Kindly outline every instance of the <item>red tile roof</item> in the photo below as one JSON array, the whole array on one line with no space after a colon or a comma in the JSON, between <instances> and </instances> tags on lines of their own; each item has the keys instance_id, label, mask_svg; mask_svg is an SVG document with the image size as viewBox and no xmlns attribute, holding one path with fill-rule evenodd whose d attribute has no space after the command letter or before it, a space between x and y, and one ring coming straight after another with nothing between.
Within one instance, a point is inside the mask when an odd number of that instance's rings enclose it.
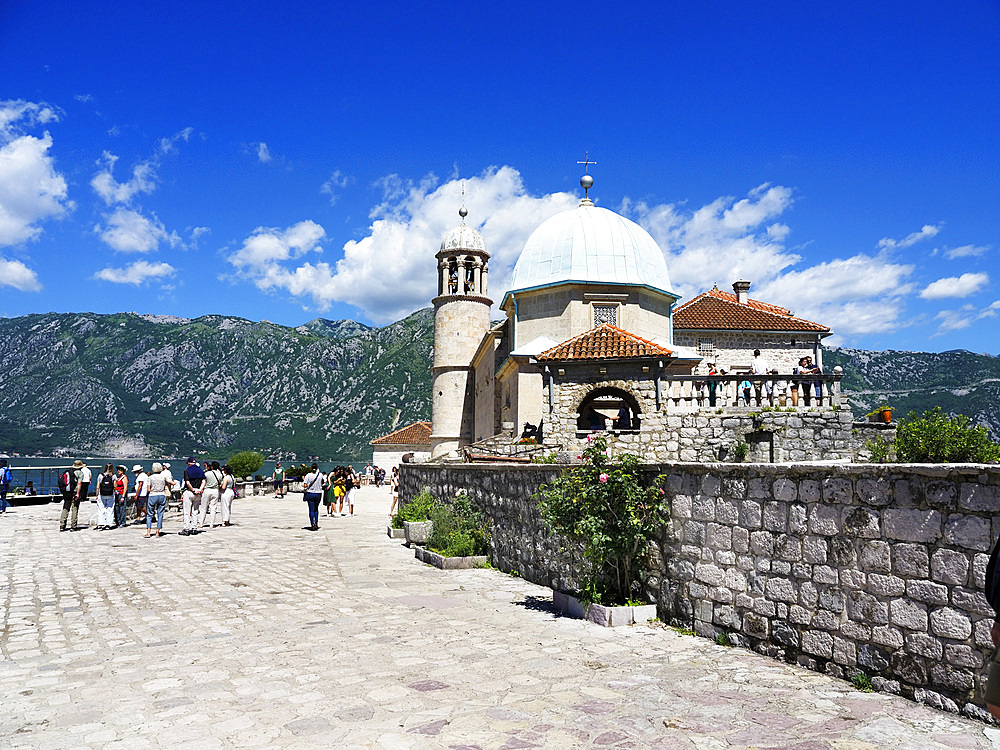
<instances>
[{"instance_id":1,"label":"red tile roof","mask_svg":"<svg viewBox=\"0 0 1000 750\"><path fill-rule=\"evenodd\" d=\"M538 361L617 359L672 356L673 352L652 342L625 331L609 324L603 324L597 327L557 345L538 355Z\"/></svg>"},{"instance_id":2,"label":"red tile roof","mask_svg":"<svg viewBox=\"0 0 1000 750\"><path fill-rule=\"evenodd\" d=\"M735 294L713 288L677 308L673 316L674 331L681 329L804 331L815 332L829 332L830 328L792 315L789 309L748 298L746 304L739 304Z\"/></svg>"},{"instance_id":3,"label":"red tile roof","mask_svg":"<svg viewBox=\"0 0 1000 750\"><path fill-rule=\"evenodd\" d=\"M370 445L430 445L430 437L432 429L432 423L428 421L418 421L406 426L386 435L370 441Z\"/></svg>"}]
</instances>

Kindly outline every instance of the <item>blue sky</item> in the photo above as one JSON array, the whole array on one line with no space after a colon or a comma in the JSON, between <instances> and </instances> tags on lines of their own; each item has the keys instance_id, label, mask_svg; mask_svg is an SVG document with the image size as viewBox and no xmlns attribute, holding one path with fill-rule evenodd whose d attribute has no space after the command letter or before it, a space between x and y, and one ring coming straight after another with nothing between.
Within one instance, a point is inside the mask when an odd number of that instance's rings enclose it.
<instances>
[{"instance_id":1,"label":"blue sky","mask_svg":"<svg viewBox=\"0 0 1000 750\"><path fill-rule=\"evenodd\" d=\"M435 288L433 255L443 233L456 222L464 181L470 222L481 228L491 253L491 292L498 300L525 238L540 221L579 202L580 159L591 153L595 202L640 222L664 248L673 285L685 298L743 276L754 283L750 294L835 328L834 343L860 347L930 350L961 348L999 354L1000 250L1000 3L701 3L622 6L605 3L262 3L176 2L148 8L139 3L5 1L0 11L0 315L53 311L140 312L192 317L215 313L296 325L318 316L385 324L428 304Z\"/></svg>"}]
</instances>

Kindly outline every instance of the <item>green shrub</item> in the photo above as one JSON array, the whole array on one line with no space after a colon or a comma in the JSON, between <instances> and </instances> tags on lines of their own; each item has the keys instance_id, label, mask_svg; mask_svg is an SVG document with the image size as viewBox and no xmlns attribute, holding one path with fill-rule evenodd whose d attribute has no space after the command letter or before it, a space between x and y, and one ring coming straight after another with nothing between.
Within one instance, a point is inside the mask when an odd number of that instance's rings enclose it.
<instances>
[{"instance_id":1,"label":"green shrub","mask_svg":"<svg viewBox=\"0 0 1000 750\"><path fill-rule=\"evenodd\" d=\"M638 593L641 563L668 515L668 505L660 486L665 479L661 474L651 485L646 484L638 457L627 452L611 458L604 437L591 434L584 452L582 464L564 472L551 483L541 487L539 494L541 516L549 528L566 539L580 544L591 568L580 572L581 589L578 593L581 600L605 604L622 604L633 598L633 592Z\"/></svg>"},{"instance_id":2,"label":"green shrub","mask_svg":"<svg viewBox=\"0 0 1000 750\"><path fill-rule=\"evenodd\" d=\"M430 520L429 512L435 501L428 488L424 488L419 494L414 497L404 505L401 505L397 517L402 521L416 522Z\"/></svg>"},{"instance_id":3,"label":"green shrub","mask_svg":"<svg viewBox=\"0 0 1000 750\"><path fill-rule=\"evenodd\" d=\"M892 445L881 437L866 441L865 447L870 453L872 463L884 463L888 461L892 453Z\"/></svg>"},{"instance_id":4,"label":"green shrub","mask_svg":"<svg viewBox=\"0 0 1000 750\"><path fill-rule=\"evenodd\" d=\"M860 691L868 693L874 692L874 687L869 677L863 671L857 671L849 678L853 686Z\"/></svg>"},{"instance_id":5,"label":"green shrub","mask_svg":"<svg viewBox=\"0 0 1000 750\"><path fill-rule=\"evenodd\" d=\"M733 449L734 458L735 462L741 463L745 461L749 452L749 445L742 439L734 444Z\"/></svg>"},{"instance_id":6,"label":"green shrub","mask_svg":"<svg viewBox=\"0 0 1000 750\"><path fill-rule=\"evenodd\" d=\"M285 471L285 477L288 479L302 480L307 474L311 472L311 465L301 464L297 466L295 465L288 466Z\"/></svg>"},{"instance_id":7,"label":"green shrub","mask_svg":"<svg viewBox=\"0 0 1000 750\"><path fill-rule=\"evenodd\" d=\"M939 406L919 417L913 411L898 424L895 441L895 449L898 459L903 462L926 463L992 463L1000 460L1000 446L990 440L985 426L972 426L969 418L963 415L951 416L944 413Z\"/></svg>"},{"instance_id":8,"label":"green shrub","mask_svg":"<svg viewBox=\"0 0 1000 750\"><path fill-rule=\"evenodd\" d=\"M264 456L260 453L253 451L244 451L231 455L227 462L231 468L235 477L247 477L252 476L260 469L264 462Z\"/></svg>"},{"instance_id":9,"label":"green shrub","mask_svg":"<svg viewBox=\"0 0 1000 750\"><path fill-rule=\"evenodd\" d=\"M460 492L451 503L435 503L429 510L429 517L434 524L427 547L447 557L486 555L488 551L490 538L485 517L475 509L465 492Z\"/></svg>"}]
</instances>

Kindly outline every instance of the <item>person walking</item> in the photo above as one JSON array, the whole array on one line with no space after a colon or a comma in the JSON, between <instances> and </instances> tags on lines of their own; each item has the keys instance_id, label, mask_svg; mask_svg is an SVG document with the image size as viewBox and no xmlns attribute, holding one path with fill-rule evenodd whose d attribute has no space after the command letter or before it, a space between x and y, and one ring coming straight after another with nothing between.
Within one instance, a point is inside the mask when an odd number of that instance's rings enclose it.
<instances>
[{"instance_id":1,"label":"person walking","mask_svg":"<svg viewBox=\"0 0 1000 750\"><path fill-rule=\"evenodd\" d=\"M200 526L205 527L209 525L214 528L220 499L223 475L218 461L213 461L205 472L205 488L203 493L200 520ZM210 515L210 524L206 524Z\"/></svg>"},{"instance_id":2,"label":"person walking","mask_svg":"<svg viewBox=\"0 0 1000 750\"><path fill-rule=\"evenodd\" d=\"M220 488L220 494L222 510L222 516L223 526L231 526L231 511L232 503L235 497L235 479L231 467L227 464L222 467L223 479Z\"/></svg>"},{"instance_id":3,"label":"person walking","mask_svg":"<svg viewBox=\"0 0 1000 750\"><path fill-rule=\"evenodd\" d=\"M116 470L115 485L114 521L116 527L127 527L127 516L126 511L128 480L125 466L118 466Z\"/></svg>"},{"instance_id":4,"label":"person walking","mask_svg":"<svg viewBox=\"0 0 1000 750\"><path fill-rule=\"evenodd\" d=\"M344 480L345 484L345 495L344 499L348 507L349 515L354 516L354 500L357 487L360 481L359 477L355 472L352 466L347 466L345 470Z\"/></svg>"},{"instance_id":5,"label":"person walking","mask_svg":"<svg viewBox=\"0 0 1000 750\"><path fill-rule=\"evenodd\" d=\"M278 461L272 474L272 480L274 493L275 497L284 497L285 493L285 472L280 461Z\"/></svg>"},{"instance_id":6,"label":"person walking","mask_svg":"<svg viewBox=\"0 0 1000 750\"><path fill-rule=\"evenodd\" d=\"M188 457L187 466L183 474L183 528L179 535L188 536L196 533L199 520L199 513L206 482L205 474L194 457Z\"/></svg>"},{"instance_id":7,"label":"person walking","mask_svg":"<svg viewBox=\"0 0 1000 750\"><path fill-rule=\"evenodd\" d=\"M60 474L57 483L63 498L63 505L60 520L60 531L66 531L68 519L72 508L69 530L75 530L77 526L80 497L77 492L78 482L78 468L83 466L82 461L77 460L73 466Z\"/></svg>"},{"instance_id":8,"label":"person walking","mask_svg":"<svg viewBox=\"0 0 1000 750\"><path fill-rule=\"evenodd\" d=\"M398 466L393 466L390 478L390 488L392 500L392 504L389 512L390 517L394 515L396 507L398 501L399 481Z\"/></svg>"},{"instance_id":9,"label":"person walking","mask_svg":"<svg viewBox=\"0 0 1000 750\"><path fill-rule=\"evenodd\" d=\"M309 530L315 531L319 529L318 521L319 515L319 509L318 507L323 495L324 479L323 473L318 470L318 464L312 463L310 472L304 477L304 492L303 499L308 505L308 512L310 525Z\"/></svg>"},{"instance_id":10,"label":"person walking","mask_svg":"<svg viewBox=\"0 0 1000 750\"><path fill-rule=\"evenodd\" d=\"M336 467L330 471L326 478L323 500L327 516L333 516L335 507L338 499L337 486L337 480L339 476L339 467ZM342 481L340 485L341 495L343 488Z\"/></svg>"},{"instance_id":11,"label":"person walking","mask_svg":"<svg viewBox=\"0 0 1000 750\"><path fill-rule=\"evenodd\" d=\"M147 529L144 538L149 538L151 534L152 522L155 516L157 524L156 537L162 536L162 525L166 499L173 481L169 472L165 472L161 463L155 462L152 466L152 472L148 477L149 490L146 505L146 523Z\"/></svg>"},{"instance_id":12,"label":"person walking","mask_svg":"<svg viewBox=\"0 0 1000 750\"><path fill-rule=\"evenodd\" d=\"M97 530L107 530L114 527L115 483L114 469L113 464L107 463L98 478L96 495L97 511Z\"/></svg>"},{"instance_id":13,"label":"person walking","mask_svg":"<svg viewBox=\"0 0 1000 750\"><path fill-rule=\"evenodd\" d=\"M144 521L146 516L146 506L149 493L149 476L140 464L133 466L132 472L136 474L135 484L134 505L134 519L139 522Z\"/></svg>"},{"instance_id":14,"label":"person walking","mask_svg":"<svg viewBox=\"0 0 1000 750\"><path fill-rule=\"evenodd\" d=\"M0 513L5 513L9 505L7 497L13 477L7 459L0 459Z\"/></svg>"}]
</instances>

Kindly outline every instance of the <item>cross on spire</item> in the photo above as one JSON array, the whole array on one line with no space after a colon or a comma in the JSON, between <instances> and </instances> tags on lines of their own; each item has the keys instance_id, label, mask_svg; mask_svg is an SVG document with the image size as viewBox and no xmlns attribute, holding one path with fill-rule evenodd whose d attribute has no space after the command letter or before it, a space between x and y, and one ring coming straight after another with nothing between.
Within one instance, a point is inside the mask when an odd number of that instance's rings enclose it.
<instances>
[{"instance_id":1,"label":"cross on spire","mask_svg":"<svg viewBox=\"0 0 1000 750\"><path fill-rule=\"evenodd\" d=\"M583 164L585 167L585 174L588 173L589 165L594 164L595 166L598 162L589 160L589 150L585 152L585 161L577 161L578 164Z\"/></svg>"}]
</instances>

